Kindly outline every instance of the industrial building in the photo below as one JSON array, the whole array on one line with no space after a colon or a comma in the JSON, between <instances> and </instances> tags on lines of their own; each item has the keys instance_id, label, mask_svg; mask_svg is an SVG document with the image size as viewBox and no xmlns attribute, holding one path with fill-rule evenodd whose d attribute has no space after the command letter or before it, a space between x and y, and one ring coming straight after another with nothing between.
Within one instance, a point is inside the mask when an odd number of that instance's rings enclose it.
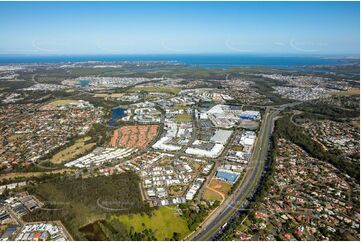
<instances>
[{"instance_id":1,"label":"industrial building","mask_svg":"<svg viewBox=\"0 0 361 242\"><path fill-rule=\"evenodd\" d=\"M229 183L234 184L237 180L239 178L240 174L229 170L219 169L218 168L216 175L216 177Z\"/></svg>"},{"instance_id":2,"label":"industrial building","mask_svg":"<svg viewBox=\"0 0 361 242\"><path fill-rule=\"evenodd\" d=\"M258 120L262 117L261 116L259 111L253 111L247 110L249 111L242 111L239 116L241 120L251 120L253 121Z\"/></svg>"}]
</instances>

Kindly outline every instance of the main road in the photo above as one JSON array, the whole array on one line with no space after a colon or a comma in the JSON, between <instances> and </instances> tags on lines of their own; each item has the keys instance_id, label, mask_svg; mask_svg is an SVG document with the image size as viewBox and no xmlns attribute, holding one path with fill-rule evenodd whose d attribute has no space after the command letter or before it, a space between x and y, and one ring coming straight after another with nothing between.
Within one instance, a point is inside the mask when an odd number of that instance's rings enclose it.
<instances>
[{"instance_id":1,"label":"main road","mask_svg":"<svg viewBox=\"0 0 361 242\"><path fill-rule=\"evenodd\" d=\"M265 166L265 162L268 150L269 140L273 126L273 120L277 112L270 111L270 107L267 107L263 120L254 151L242 180L239 186L236 190L224 203L220 205L214 213L203 222L200 227L185 239L189 238L192 240L211 240L224 226L237 211L244 208L248 204L248 199L253 195L260 180Z\"/></svg>"}]
</instances>

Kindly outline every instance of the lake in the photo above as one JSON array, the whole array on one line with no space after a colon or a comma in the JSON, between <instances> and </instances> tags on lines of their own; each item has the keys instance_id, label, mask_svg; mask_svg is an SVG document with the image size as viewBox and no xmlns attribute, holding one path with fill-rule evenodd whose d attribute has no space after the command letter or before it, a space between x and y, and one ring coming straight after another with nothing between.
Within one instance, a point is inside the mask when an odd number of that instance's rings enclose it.
<instances>
[{"instance_id":1,"label":"lake","mask_svg":"<svg viewBox=\"0 0 361 242\"><path fill-rule=\"evenodd\" d=\"M126 109L124 109L119 107L117 108L112 109L112 113L111 118L109 122L109 126L113 127L117 122L120 119L125 116Z\"/></svg>"}]
</instances>

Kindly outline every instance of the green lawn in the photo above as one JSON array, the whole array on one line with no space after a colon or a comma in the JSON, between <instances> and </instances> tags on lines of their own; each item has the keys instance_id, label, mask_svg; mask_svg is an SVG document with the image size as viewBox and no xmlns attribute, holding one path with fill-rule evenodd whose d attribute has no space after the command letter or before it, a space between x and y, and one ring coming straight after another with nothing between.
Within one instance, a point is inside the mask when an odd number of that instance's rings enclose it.
<instances>
[{"instance_id":1,"label":"green lawn","mask_svg":"<svg viewBox=\"0 0 361 242\"><path fill-rule=\"evenodd\" d=\"M135 232L140 232L146 229L151 229L154 233L157 240L166 240L166 238L172 238L174 232L181 234L180 238L184 237L190 232L187 225L186 221L179 215L174 207L161 207L155 211L152 216L136 214L130 216L126 215L114 216L110 219L116 219L120 222L126 226L127 230L130 230L130 227L133 227Z\"/></svg>"}]
</instances>

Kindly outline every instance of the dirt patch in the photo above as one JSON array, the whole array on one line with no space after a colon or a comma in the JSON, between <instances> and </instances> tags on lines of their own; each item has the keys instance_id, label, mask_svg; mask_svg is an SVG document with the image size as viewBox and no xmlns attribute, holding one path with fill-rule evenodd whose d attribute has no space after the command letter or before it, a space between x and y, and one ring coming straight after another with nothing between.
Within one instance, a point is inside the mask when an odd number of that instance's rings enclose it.
<instances>
[{"instance_id":1,"label":"dirt patch","mask_svg":"<svg viewBox=\"0 0 361 242\"><path fill-rule=\"evenodd\" d=\"M230 190L232 186L228 183L224 181L217 179L213 179L208 186L221 193L226 196Z\"/></svg>"},{"instance_id":2,"label":"dirt patch","mask_svg":"<svg viewBox=\"0 0 361 242\"><path fill-rule=\"evenodd\" d=\"M202 198L209 201L222 201L222 196L216 192L208 188L206 188L203 193Z\"/></svg>"},{"instance_id":3,"label":"dirt patch","mask_svg":"<svg viewBox=\"0 0 361 242\"><path fill-rule=\"evenodd\" d=\"M97 93L93 96L96 97L111 98L119 98L125 95L122 93Z\"/></svg>"}]
</instances>

